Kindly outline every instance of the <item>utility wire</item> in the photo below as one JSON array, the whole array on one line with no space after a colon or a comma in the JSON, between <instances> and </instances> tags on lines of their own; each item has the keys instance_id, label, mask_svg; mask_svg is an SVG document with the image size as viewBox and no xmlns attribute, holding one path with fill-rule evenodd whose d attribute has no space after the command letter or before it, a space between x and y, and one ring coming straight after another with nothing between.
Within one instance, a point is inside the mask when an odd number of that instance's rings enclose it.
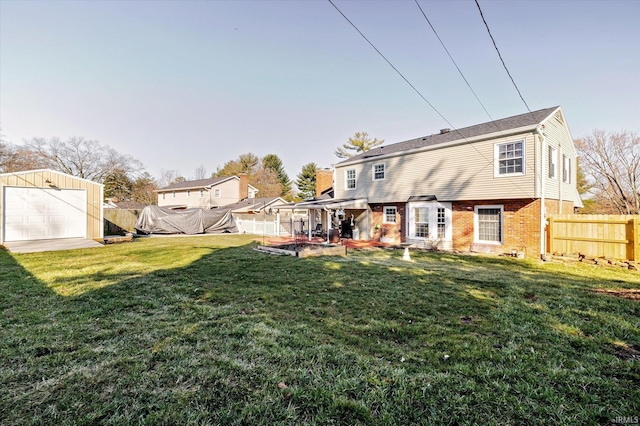
<instances>
[{"instance_id":1,"label":"utility wire","mask_svg":"<svg viewBox=\"0 0 640 426\"><path fill-rule=\"evenodd\" d=\"M352 21L347 18L345 14L334 4L332 0L328 0L329 2L344 18L373 48L388 64L424 101L452 128L455 128L440 112L435 106L431 104L413 84L394 66L366 36L362 33Z\"/></svg>"},{"instance_id":2,"label":"utility wire","mask_svg":"<svg viewBox=\"0 0 640 426\"><path fill-rule=\"evenodd\" d=\"M521 93L519 89L509 71L504 61L498 48L494 38L492 35L488 25L484 17L483 13L479 4L478 0L474 0L476 4L489 35L493 43L495 49L505 70L506 71L521 99L530 113L532 112Z\"/></svg>"},{"instance_id":3,"label":"utility wire","mask_svg":"<svg viewBox=\"0 0 640 426\"><path fill-rule=\"evenodd\" d=\"M418 0L414 0L416 4L442 46L449 57L453 63L459 73L475 97L479 104L480 104L487 115L498 129L500 132L500 130L495 121L490 114L464 75L456 62L440 37L424 11L418 2Z\"/></svg>"},{"instance_id":4,"label":"utility wire","mask_svg":"<svg viewBox=\"0 0 640 426\"><path fill-rule=\"evenodd\" d=\"M333 2L332 0L327 0L343 17L369 44L388 64L430 107L450 126L452 130L456 132L462 139L468 142L467 138L440 113L441 112L425 98L421 93L380 51L358 28ZM473 176L477 175L477 174L488 166L494 164L494 159L489 159L473 144L469 145L485 160L487 164L475 173ZM517 184L510 176L508 179L513 185L522 191L525 190ZM464 186L464 182L460 187Z\"/></svg>"}]
</instances>

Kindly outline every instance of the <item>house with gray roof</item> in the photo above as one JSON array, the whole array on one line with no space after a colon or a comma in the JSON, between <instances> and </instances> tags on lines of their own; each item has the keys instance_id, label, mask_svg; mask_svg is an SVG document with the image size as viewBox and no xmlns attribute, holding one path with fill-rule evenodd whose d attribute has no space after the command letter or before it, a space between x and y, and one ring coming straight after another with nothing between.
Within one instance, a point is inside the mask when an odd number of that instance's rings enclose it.
<instances>
[{"instance_id":1,"label":"house with gray roof","mask_svg":"<svg viewBox=\"0 0 640 426\"><path fill-rule=\"evenodd\" d=\"M570 213L582 205L576 186L576 151L562 108L558 106L458 129L443 129L431 135L378 147L335 164L333 179L335 200L300 203L310 209L333 210L333 215L325 214L317 215L327 227L336 222L334 216L351 219L351 226L357 228L360 239L373 239L396 244L404 243L451 249L497 252L522 251L533 257L545 252L545 223L547 214Z\"/></svg>"},{"instance_id":2,"label":"house with gray roof","mask_svg":"<svg viewBox=\"0 0 640 426\"><path fill-rule=\"evenodd\" d=\"M259 191L248 183L248 179L246 174L241 174L238 176L232 176L186 181L174 183L166 187L156 190L158 197L158 206L176 209L195 208L203 208L207 209L221 207L236 203L246 198L254 198Z\"/></svg>"}]
</instances>

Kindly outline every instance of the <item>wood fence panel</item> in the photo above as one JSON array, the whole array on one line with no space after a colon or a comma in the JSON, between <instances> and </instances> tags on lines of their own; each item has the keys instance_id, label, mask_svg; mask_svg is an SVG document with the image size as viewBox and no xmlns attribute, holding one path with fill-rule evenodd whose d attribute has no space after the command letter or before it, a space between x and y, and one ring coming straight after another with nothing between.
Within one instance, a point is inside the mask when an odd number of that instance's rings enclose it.
<instances>
[{"instance_id":1,"label":"wood fence panel","mask_svg":"<svg viewBox=\"0 0 640 426\"><path fill-rule=\"evenodd\" d=\"M565 214L563 215L552 215L548 217L547 233L548 251L552 253L579 253L592 257L602 257L637 261L640 257L640 242L639 233L640 215L583 215Z\"/></svg>"}]
</instances>

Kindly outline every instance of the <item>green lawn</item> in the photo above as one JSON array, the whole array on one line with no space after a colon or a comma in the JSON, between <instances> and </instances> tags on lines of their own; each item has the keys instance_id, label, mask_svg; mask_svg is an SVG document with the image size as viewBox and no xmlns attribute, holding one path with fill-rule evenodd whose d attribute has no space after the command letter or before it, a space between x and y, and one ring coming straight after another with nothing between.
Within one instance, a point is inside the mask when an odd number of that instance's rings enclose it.
<instances>
[{"instance_id":1,"label":"green lawn","mask_svg":"<svg viewBox=\"0 0 640 426\"><path fill-rule=\"evenodd\" d=\"M428 424L611 424L617 417L640 417L640 301L591 291L595 289L640 290L640 273L579 264L571 265L437 253L412 253L413 262L402 261L402 250L350 251L347 258L296 258L263 254L251 249L256 245L246 236L193 237L140 239L135 242L96 249L15 255L0 250L0 425L35 424L368 424L391 425Z\"/></svg>"}]
</instances>

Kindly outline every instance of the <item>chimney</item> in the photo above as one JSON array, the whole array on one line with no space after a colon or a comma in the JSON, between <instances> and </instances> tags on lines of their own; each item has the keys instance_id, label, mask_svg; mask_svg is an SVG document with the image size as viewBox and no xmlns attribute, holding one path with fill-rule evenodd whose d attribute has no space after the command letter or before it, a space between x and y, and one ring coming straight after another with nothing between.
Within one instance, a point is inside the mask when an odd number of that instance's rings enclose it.
<instances>
[{"instance_id":1,"label":"chimney","mask_svg":"<svg viewBox=\"0 0 640 426\"><path fill-rule=\"evenodd\" d=\"M330 169L320 169L316 171L316 197L320 197L321 193L328 189L332 188L333 184L333 171Z\"/></svg>"},{"instance_id":2,"label":"chimney","mask_svg":"<svg viewBox=\"0 0 640 426\"><path fill-rule=\"evenodd\" d=\"M248 198L249 193L248 192L248 177L247 173L239 173L238 176L240 180L239 185L239 200L242 200Z\"/></svg>"}]
</instances>

